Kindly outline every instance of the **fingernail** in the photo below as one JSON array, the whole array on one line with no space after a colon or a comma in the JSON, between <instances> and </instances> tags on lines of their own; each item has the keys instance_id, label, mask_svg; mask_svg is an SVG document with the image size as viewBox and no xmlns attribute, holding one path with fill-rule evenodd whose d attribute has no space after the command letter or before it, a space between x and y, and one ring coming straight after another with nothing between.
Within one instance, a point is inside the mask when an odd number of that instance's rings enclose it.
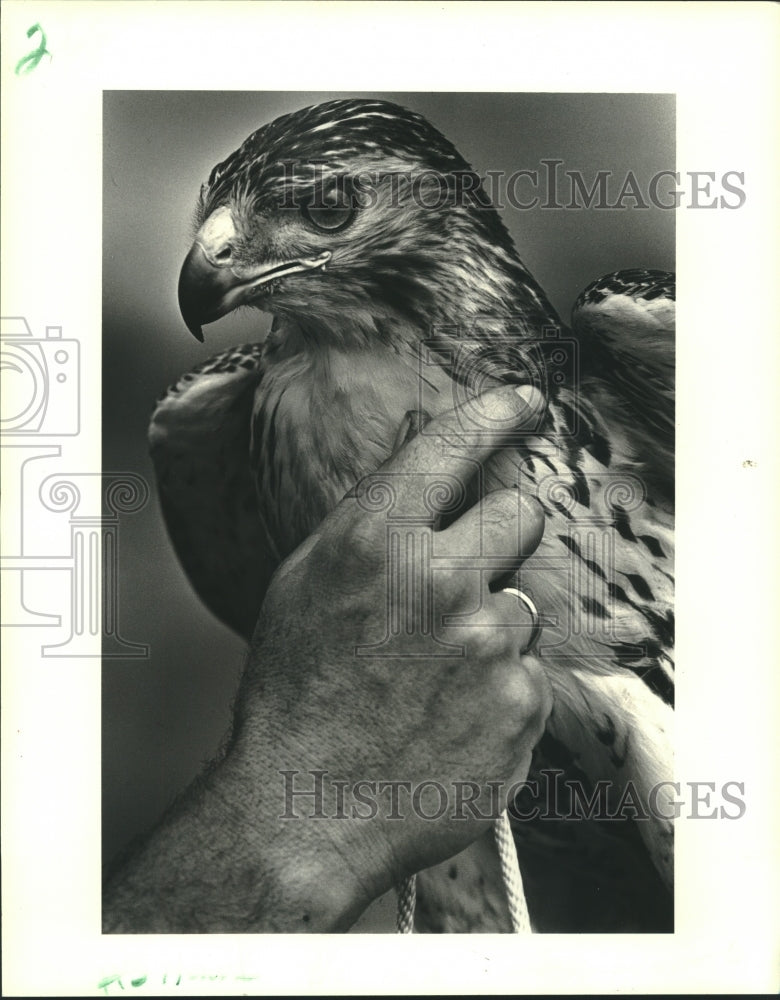
<instances>
[{"instance_id":1,"label":"fingernail","mask_svg":"<svg viewBox=\"0 0 780 1000\"><path fill-rule=\"evenodd\" d=\"M424 410L417 410L406 413L409 419L409 427L407 431L404 443L407 443L424 430L431 419L430 414Z\"/></svg>"},{"instance_id":2,"label":"fingernail","mask_svg":"<svg viewBox=\"0 0 780 1000\"><path fill-rule=\"evenodd\" d=\"M516 393L533 409L541 408L544 402L544 396L538 388L529 384L525 384L515 387Z\"/></svg>"}]
</instances>

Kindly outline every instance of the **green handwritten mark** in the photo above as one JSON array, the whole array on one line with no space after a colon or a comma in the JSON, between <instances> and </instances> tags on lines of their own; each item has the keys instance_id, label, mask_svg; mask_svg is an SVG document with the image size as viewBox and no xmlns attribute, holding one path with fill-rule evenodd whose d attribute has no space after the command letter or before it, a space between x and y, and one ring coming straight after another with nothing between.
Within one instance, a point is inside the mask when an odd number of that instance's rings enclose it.
<instances>
[{"instance_id":1,"label":"green handwritten mark","mask_svg":"<svg viewBox=\"0 0 780 1000\"><path fill-rule=\"evenodd\" d=\"M124 991L124 986L119 975L115 974L114 975L105 977L98 983L97 987L99 990L103 990L105 995L108 995L108 987L117 982L119 986Z\"/></svg>"},{"instance_id":2,"label":"green handwritten mark","mask_svg":"<svg viewBox=\"0 0 780 1000\"><path fill-rule=\"evenodd\" d=\"M226 975L199 974L186 976L187 980L191 982L196 981L224 982L232 978L236 982L254 981L260 977L253 975L243 975L237 974L230 977ZM125 984L128 980L126 976L124 983L121 975L115 974L102 978L97 984L97 989L107 996L117 994L116 990L110 992L110 987L115 987L122 992L126 991ZM154 987L154 982L149 980L147 975L129 978L129 984L134 989L139 989L146 984L150 987ZM182 985L183 978L181 972L176 976L175 983L168 979L168 974L164 972L162 976L161 985ZM147 991L142 990L140 995L147 995Z\"/></svg>"},{"instance_id":3,"label":"green handwritten mark","mask_svg":"<svg viewBox=\"0 0 780 1000\"><path fill-rule=\"evenodd\" d=\"M40 32L41 39L37 49L36 49L20 59L15 68L16 75L27 74L37 67L44 55L48 56L50 60L53 58L46 48L46 37L40 24L36 23L27 30L27 37L31 38L36 32Z\"/></svg>"}]
</instances>

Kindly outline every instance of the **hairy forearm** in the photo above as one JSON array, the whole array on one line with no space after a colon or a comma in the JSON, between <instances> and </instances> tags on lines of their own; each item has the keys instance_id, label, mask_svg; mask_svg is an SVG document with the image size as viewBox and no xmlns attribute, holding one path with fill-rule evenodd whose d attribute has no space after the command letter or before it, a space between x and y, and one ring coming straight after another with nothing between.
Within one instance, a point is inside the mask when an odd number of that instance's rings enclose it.
<instances>
[{"instance_id":1,"label":"hairy forearm","mask_svg":"<svg viewBox=\"0 0 780 1000\"><path fill-rule=\"evenodd\" d=\"M207 933L320 932L344 930L352 924L369 901L325 835L310 823L284 821L273 793L260 795L246 786L241 767L229 756L192 784L164 818L159 826L107 881L103 901L103 933Z\"/></svg>"}]
</instances>

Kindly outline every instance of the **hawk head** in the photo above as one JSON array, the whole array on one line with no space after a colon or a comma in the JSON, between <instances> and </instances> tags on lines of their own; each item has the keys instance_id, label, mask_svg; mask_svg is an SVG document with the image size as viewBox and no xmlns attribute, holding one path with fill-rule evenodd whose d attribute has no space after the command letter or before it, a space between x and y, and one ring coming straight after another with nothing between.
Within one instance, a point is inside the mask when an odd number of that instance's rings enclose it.
<instances>
[{"instance_id":1,"label":"hawk head","mask_svg":"<svg viewBox=\"0 0 780 1000\"><path fill-rule=\"evenodd\" d=\"M242 305L293 318L305 330L314 320L317 336L347 337L352 329L365 339L385 318L428 329L432 323L462 323L481 315L522 314L533 324L555 321L555 314L536 283L521 263L510 238L476 174L448 140L419 115L391 103L374 100L337 100L286 115L254 132L232 155L215 167L201 191L195 240L181 271L178 294L183 318L194 335L202 339L201 327Z\"/></svg>"}]
</instances>

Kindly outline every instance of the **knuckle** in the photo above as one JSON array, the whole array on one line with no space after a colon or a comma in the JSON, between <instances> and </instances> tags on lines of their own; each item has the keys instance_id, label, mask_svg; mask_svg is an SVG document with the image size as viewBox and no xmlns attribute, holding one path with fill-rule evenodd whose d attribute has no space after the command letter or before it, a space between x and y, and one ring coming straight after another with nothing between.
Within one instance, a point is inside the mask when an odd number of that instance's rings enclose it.
<instances>
[{"instance_id":1,"label":"knuckle","mask_svg":"<svg viewBox=\"0 0 780 1000\"><path fill-rule=\"evenodd\" d=\"M480 584L469 578L473 575L459 569L451 568L436 568L432 578L435 597L443 612L450 612L465 606L468 600L479 592L475 589Z\"/></svg>"},{"instance_id":2,"label":"knuckle","mask_svg":"<svg viewBox=\"0 0 780 1000\"><path fill-rule=\"evenodd\" d=\"M538 741L543 733L553 705L552 689L544 670L538 662L526 657L521 659L516 656L496 662L489 676L493 702L501 708L500 717L503 721L502 731L512 744L525 752Z\"/></svg>"},{"instance_id":3,"label":"knuckle","mask_svg":"<svg viewBox=\"0 0 780 1000\"><path fill-rule=\"evenodd\" d=\"M514 663L513 680L514 695L521 707L527 724L541 732L552 710L553 700L552 688L547 673L539 660L529 656L523 656Z\"/></svg>"},{"instance_id":4,"label":"knuckle","mask_svg":"<svg viewBox=\"0 0 780 1000\"><path fill-rule=\"evenodd\" d=\"M500 521L517 518L520 509L521 495L519 490L507 488L492 492L485 498L485 503L493 518Z\"/></svg>"},{"instance_id":5,"label":"knuckle","mask_svg":"<svg viewBox=\"0 0 780 1000\"><path fill-rule=\"evenodd\" d=\"M483 622L472 626L464 627L462 630L465 635L464 641L471 655L488 664L505 658L511 652L511 643L508 631L497 624L489 622Z\"/></svg>"},{"instance_id":6,"label":"knuckle","mask_svg":"<svg viewBox=\"0 0 780 1000\"><path fill-rule=\"evenodd\" d=\"M334 561L353 563L363 566L376 566L380 559L384 554L381 540L377 539L377 535L371 517L360 512L346 520L337 536L331 540Z\"/></svg>"}]
</instances>

